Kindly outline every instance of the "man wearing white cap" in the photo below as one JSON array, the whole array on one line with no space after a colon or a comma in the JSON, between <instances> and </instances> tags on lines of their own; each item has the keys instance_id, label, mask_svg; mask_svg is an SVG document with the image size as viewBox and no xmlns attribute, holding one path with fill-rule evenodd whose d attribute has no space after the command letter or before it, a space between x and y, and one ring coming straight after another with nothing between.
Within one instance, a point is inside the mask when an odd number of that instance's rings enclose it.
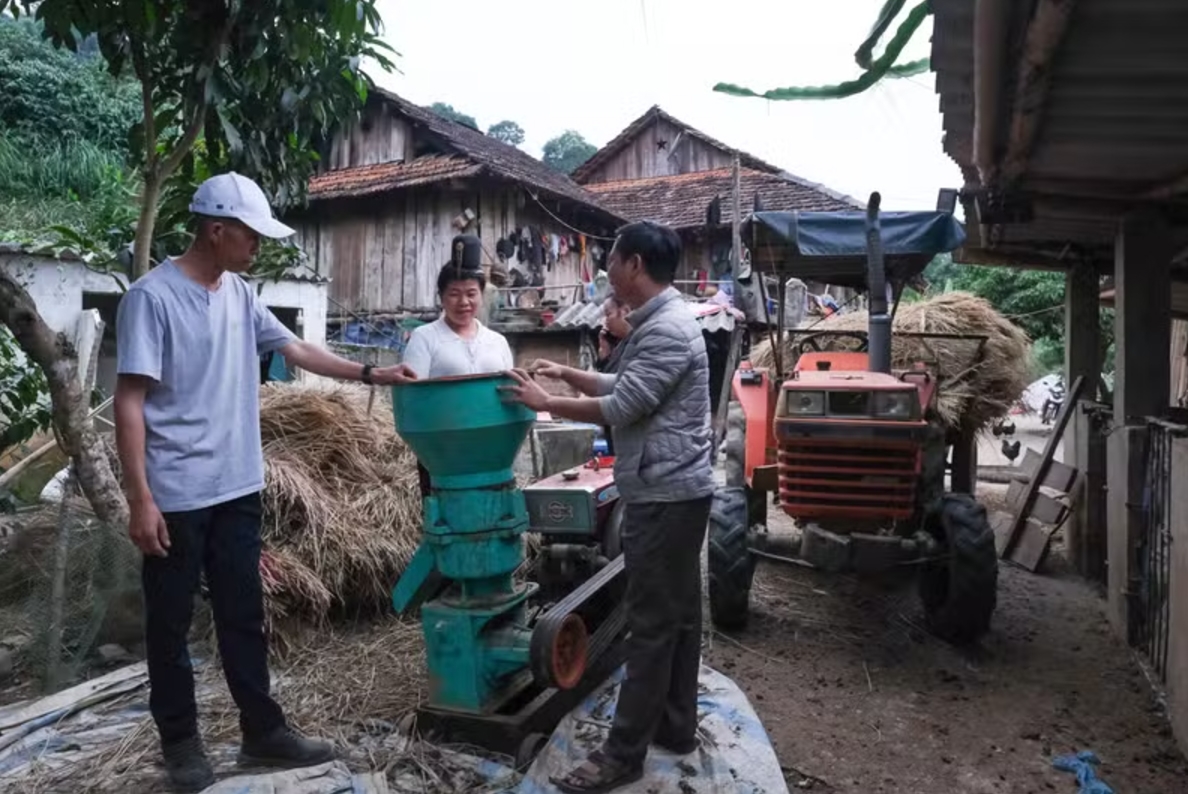
<instances>
[{"instance_id":1,"label":"man wearing white cap","mask_svg":"<svg viewBox=\"0 0 1188 794\"><path fill-rule=\"evenodd\" d=\"M131 286L120 302L117 321L118 373L115 401L117 444L131 516L130 537L145 555L142 572L151 711L159 732L168 775L175 790L200 792L216 781L200 739L187 637L200 576L205 571L226 681L240 713L242 763L292 767L320 764L334 757L330 743L308 739L291 729L270 691L260 566L261 491L265 485L258 408L259 356L278 350L290 364L317 375L384 385L416 377L404 366L372 369L296 338L257 298L255 292L240 275L251 267L262 236L281 239L295 232L274 218L264 192L251 180L231 172L211 178L199 187L190 206L197 223L194 242L182 256L169 258Z\"/></svg>"}]
</instances>

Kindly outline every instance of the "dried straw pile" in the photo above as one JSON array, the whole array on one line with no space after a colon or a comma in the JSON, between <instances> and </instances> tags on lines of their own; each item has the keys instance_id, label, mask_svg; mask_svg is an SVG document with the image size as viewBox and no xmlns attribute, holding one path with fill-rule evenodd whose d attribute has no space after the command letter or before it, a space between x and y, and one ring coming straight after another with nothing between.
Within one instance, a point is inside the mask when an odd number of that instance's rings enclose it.
<instances>
[{"instance_id":1,"label":"dried straw pile","mask_svg":"<svg viewBox=\"0 0 1188 794\"><path fill-rule=\"evenodd\" d=\"M261 430L266 471L262 572L270 617L275 629L294 619L304 623L320 623L333 612L369 612L386 607L390 591L421 541L421 510L415 458L394 431L391 410L386 400L378 397L370 407L368 391L353 386L317 387L271 384L261 388Z\"/></svg>"},{"instance_id":2,"label":"dried straw pile","mask_svg":"<svg viewBox=\"0 0 1188 794\"><path fill-rule=\"evenodd\" d=\"M895 318L892 351L893 367L908 368L919 362L925 362L938 373L941 383L937 411L940 419L949 428L979 430L1007 414L1023 393L1029 381L1029 340L1026 334L1000 314L984 299L965 292L948 292L917 303L901 304ZM814 326L813 330L866 330L869 324L866 311L856 311L830 317ZM976 334L988 336L980 364L976 358L978 342L969 340L924 339L899 336L904 333ZM770 341L765 340L752 347L751 360L758 368L775 366ZM785 344L784 367L791 367L794 347L800 337L792 336ZM837 344L839 348L851 346L851 341L840 339Z\"/></svg>"}]
</instances>

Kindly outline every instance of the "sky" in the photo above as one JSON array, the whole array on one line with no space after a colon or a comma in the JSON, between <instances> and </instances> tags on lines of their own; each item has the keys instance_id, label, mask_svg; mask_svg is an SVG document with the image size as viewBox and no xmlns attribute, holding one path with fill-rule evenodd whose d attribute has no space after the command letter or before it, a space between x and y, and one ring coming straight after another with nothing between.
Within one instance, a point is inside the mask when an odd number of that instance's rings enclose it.
<instances>
[{"instance_id":1,"label":"sky","mask_svg":"<svg viewBox=\"0 0 1188 794\"><path fill-rule=\"evenodd\" d=\"M673 116L715 138L803 177L864 201L874 189L881 192L885 209L933 210L940 187L961 187L959 169L943 152L941 121L932 73L882 82L861 95L839 100L780 102L715 94L711 87L722 80L755 89L836 84L860 74L852 56L876 19L882 0L600 0L379 0L387 41L399 54L396 73L370 72L378 84L417 104L446 103L476 118L483 129L502 119L514 120L527 132L523 149L538 158L545 141L571 128L599 148L655 103ZM929 17L898 60L928 57L931 29Z\"/></svg>"}]
</instances>

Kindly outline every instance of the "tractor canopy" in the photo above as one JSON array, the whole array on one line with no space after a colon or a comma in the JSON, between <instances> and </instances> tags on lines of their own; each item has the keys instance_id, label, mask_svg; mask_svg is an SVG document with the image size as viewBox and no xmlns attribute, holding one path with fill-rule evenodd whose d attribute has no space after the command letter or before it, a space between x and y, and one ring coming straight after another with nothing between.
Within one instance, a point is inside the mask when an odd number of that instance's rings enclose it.
<instances>
[{"instance_id":1,"label":"tractor canopy","mask_svg":"<svg viewBox=\"0 0 1188 794\"><path fill-rule=\"evenodd\" d=\"M865 292L868 284L868 259L865 211L856 210L851 212L766 211L754 213L744 221L740 235L750 251L752 267L756 271L853 288ZM903 283L919 275L936 255L956 250L967 240L964 228L951 213L939 211L921 212L883 212L879 214L882 247L887 279L895 283Z\"/></svg>"}]
</instances>

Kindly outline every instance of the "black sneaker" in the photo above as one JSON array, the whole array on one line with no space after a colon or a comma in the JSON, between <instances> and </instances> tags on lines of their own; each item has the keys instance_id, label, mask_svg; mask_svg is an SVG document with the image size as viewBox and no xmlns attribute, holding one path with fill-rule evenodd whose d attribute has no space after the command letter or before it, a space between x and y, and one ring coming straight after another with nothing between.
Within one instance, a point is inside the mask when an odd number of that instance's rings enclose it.
<instances>
[{"instance_id":1,"label":"black sneaker","mask_svg":"<svg viewBox=\"0 0 1188 794\"><path fill-rule=\"evenodd\" d=\"M216 780L213 770L207 758L200 737L191 737L162 747L169 783L174 791L183 792L200 792L215 784Z\"/></svg>"},{"instance_id":2,"label":"black sneaker","mask_svg":"<svg viewBox=\"0 0 1188 794\"><path fill-rule=\"evenodd\" d=\"M336 757L333 747L329 742L307 738L292 728L283 726L261 737L244 737L238 759L240 765L286 768L297 768L314 766L331 761Z\"/></svg>"}]
</instances>

